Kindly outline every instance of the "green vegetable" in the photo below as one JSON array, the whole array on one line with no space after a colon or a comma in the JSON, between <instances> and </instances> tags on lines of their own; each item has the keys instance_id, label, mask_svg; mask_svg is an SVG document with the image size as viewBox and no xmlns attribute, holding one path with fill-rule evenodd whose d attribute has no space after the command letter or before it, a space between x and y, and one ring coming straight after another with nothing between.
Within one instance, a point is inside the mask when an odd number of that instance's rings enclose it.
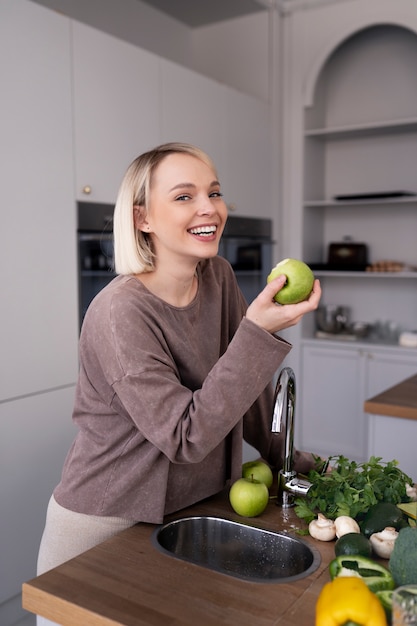
<instances>
[{"instance_id":1,"label":"green vegetable","mask_svg":"<svg viewBox=\"0 0 417 626\"><path fill-rule=\"evenodd\" d=\"M334 547L336 556L349 555L359 555L367 557L372 557L372 546L369 539L361 533L352 532L354 533L348 533L337 539Z\"/></svg>"},{"instance_id":2,"label":"green vegetable","mask_svg":"<svg viewBox=\"0 0 417 626\"><path fill-rule=\"evenodd\" d=\"M397 504L398 508L401 510L408 520L408 525L415 528L417 525L416 519L417 517L417 501L412 501L408 503L401 503Z\"/></svg>"},{"instance_id":3,"label":"green vegetable","mask_svg":"<svg viewBox=\"0 0 417 626\"><path fill-rule=\"evenodd\" d=\"M407 523L401 510L396 505L389 502L378 502L378 503L370 507L360 525L361 527L361 531L366 537L370 537L373 534L381 531L388 527L392 527L398 530L407 526Z\"/></svg>"},{"instance_id":4,"label":"green vegetable","mask_svg":"<svg viewBox=\"0 0 417 626\"><path fill-rule=\"evenodd\" d=\"M389 568L394 578L395 582L398 586L408 584L417 584L417 528L408 527L400 530L397 538L394 544L394 548L389 561Z\"/></svg>"},{"instance_id":5,"label":"green vegetable","mask_svg":"<svg viewBox=\"0 0 417 626\"><path fill-rule=\"evenodd\" d=\"M368 587L372 592L394 589L395 583L392 575L388 569L369 558L358 555L348 556L344 555L335 558L329 565L329 572L332 580L340 576L356 576L362 578Z\"/></svg>"},{"instance_id":6,"label":"green vegetable","mask_svg":"<svg viewBox=\"0 0 417 626\"><path fill-rule=\"evenodd\" d=\"M376 595L382 605L385 612L388 624L391 624L392 616L392 598L393 590L384 590L382 591L377 591L375 595Z\"/></svg>"},{"instance_id":7,"label":"green vegetable","mask_svg":"<svg viewBox=\"0 0 417 626\"><path fill-rule=\"evenodd\" d=\"M388 462L381 462L381 457L370 457L369 462L361 463L350 460L343 456L329 457L329 460L333 466L332 472L324 473L313 469L309 472L307 478L312 484L305 497L296 499L295 512L299 518L304 519L308 524L320 512L332 520L341 515L347 515L355 519L359 518L365 514L371 506L381 501L389 502L395 504L409 501L406 491L406 484L412 484L413 480L401 471L396 460Z\"/></svg>"}]
</instances>

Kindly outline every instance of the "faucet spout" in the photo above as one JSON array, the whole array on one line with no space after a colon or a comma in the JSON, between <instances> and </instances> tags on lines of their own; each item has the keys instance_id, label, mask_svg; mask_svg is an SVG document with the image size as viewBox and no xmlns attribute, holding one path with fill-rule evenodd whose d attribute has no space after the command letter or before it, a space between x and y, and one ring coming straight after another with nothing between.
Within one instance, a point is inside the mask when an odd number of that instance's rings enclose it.
<instances>
[{"instance_id":1,"label":"faucet spout","mask_svg":"<svg viewBox=\"0 0 417 626\"><path fill-rule=\"evenodd\" d=\"M278 378L275 391L274 405L271 430L274 434L283 432L284 436L283 465L278 474L278 484L277 505L287 508L294 506L294 500L296 496L306 495L311 485L307 480L298 478L293 466L294 446L294 423L296 388L296 384L294 371L290 367L286 367L281 370Z\"/></svg>"},{"instance_id":2,"label":"faucet spout","mask_svg":"<svg viewBox=\"0 0 417 626\"><path fill-rule=\"evenodd\" d=\"M283 473L288 474L293 473L294 424L295 402L296 384L294 371L289 367L285 367L280 372L276 386L272 425L272 432L277 433L284 432Z\"/></svg>"}]
</instances>

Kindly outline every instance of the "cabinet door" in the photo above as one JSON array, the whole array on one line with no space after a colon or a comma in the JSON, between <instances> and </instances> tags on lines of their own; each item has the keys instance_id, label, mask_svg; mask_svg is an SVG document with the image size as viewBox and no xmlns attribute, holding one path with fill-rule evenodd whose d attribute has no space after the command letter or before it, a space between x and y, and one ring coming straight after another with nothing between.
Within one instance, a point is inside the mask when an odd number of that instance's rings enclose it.
<instances>
[{"instance_id":1,"label":"cabinet door","mask_svg":"<svg viewBox=\"0 0 417 626\"><path fill-rule=\"evenodd\" d=\"M225 152L226 140L226 87L209 78L167 60L161 58L161 137L163 142L176 141L191 143L196 145L209 154L216 166L222 183L226 166Z\"/></svg>"},{"instance_id":2,"label":"cabinet door","mask_svg":"<svg viewBox=\"0 0 417 626\"><path fill-rule=\"evenodd\" d=\"M272 178L271 165L270 117L267 103L228 88L226 96L227 100L227 107L226 111L227 119L225 156L227 165L224 174L225 181L224 190L228 201L240 215L266 217L273 217L272 202L271 196L272 192L271 183Z\"/></svg>"},{"instance_id":3,"label":"cabinet door","mask_svg":"<svg viewBox=\"0 0 417 626\"><path fill-rule=\"evenodd\" d=\"M298 447L325 456L342 454L352 459L363 461L367 453L366 424L363 412L362 384L363 374L363 360L356 349L333 349L322 347L303 346L301 385L297 390L296 424L299 440Z\"/></svg>"},{"instance_id":4,"label":"cabinet door","mask_svg":"<svg viewBox=\"0 0 417 626\"><path fill-rule=\"evenodd\" d=\"M409 377L417 373L417 351L411 349L409 354L406 349L400 349L395 351L373 350L366 353L367 367L366 366L367 374L366 379L365 400L370 398L399 383Z\"/></svg>"},{"instance_id":5,"label":"cabinet door","mask_svg":"<svg viewBox=\"0 0 417 626\"><path fill-rule=\"evenodd\" d=\"M399 468L412 478L413 482L417 481L416 447L415 443L417 439L417 420L378 415L369 415L369 456L373 455L381 458L386 462L397 460Z\"/></svg>"},{"instance_id":6,"label":"cabinet door","mask_svg":"<svg viewBox=\"0 0 417 626\"><path fill-rule=\"evenodd\" d=\"M165 60L161 60L161 131L162 141L183 141L192 143L200 147L210 155L214 162L218 171L226 204L241 215L268 217L272 217L270 174L270 142L268 105L252 96L248 96L190 70Z\"/></svg>"},{"instance_id":7,"label":"cabinet door","mask_svg":"<svg viewBox=\"0 0 417 626\"><path fill-rule=\"evenodd\" d=\"M78 199L114 203L124 172L135 157L159 143L159 60L157 56L78 22L73 22L75 153L76 177L76 195Z\"/></svg>"},{"instance_id":8,"label":"cabinet door","mask_svg":"<svg viewBox=\"0 0 417 626\"><path fill-rule=\"evenodd\" d=\"M13 620L5 621L11 615L2 617L2 603L20 592L22 582L35 576L37 555L45 521L47 505L53 489L59 481L65 457L75 434L75 429L71 420L74 391L74 387L20 399L12 402L0 404L0 456L3 470L0 474L0 495L2 506L0 521L0 578L2 582L0 589L0 624L18 623Z\"/></svg>"},{"instance_id":9,"label":"cabinet door","mask_svg":"<svg viewBox=\"0 0 417 626\"><path fill-rule=\"evenodd\" d=\"M1 266L2 270L0 343L2 356L0 384L0 401L73 382L77 371L77 332L76 235L75 204L73 189L70 32L70 20L27 0L2 0L0 7L0 51L1 101L0 131L2 210Z\"/></svg>"}]
</instances>

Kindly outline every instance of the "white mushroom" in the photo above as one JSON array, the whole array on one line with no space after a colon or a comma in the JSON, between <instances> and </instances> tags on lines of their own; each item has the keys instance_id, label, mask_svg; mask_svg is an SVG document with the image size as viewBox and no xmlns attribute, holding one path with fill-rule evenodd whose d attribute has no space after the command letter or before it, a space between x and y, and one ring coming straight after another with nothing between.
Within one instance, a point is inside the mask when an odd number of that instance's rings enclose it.
<instances>
[{"instance_id":1,"label":"white mushroom","mask_svg":"<svg viewBox=\"0 0 417 626\"><path fill-rule=\"evenodd\" d=\"M323 514L319 513L317 519L311 521L309 525L309 532L312 537L318 540L323 541L329 541L334 540L336 536L335 525L333 520L327 519Z\"/></svg>"},{"instance_id":2,"label":"white mushroom","mask_svg":"<svg viewBox=\"0 0 417 626\"><path fill-rule=\"evenodd\" d=\"M376 555L380 557L388 560L394 548L394 544L397 538L399 533L392 527L386 527L385 529L377 533L375 533L370 536L370 540L372 548Z\"/></svg>"},{"instance_id":3,"label":"white mushroom","mask_svg":"<svg viewBox=\"0 0 417 626\"><path fill-rule=\"evenodd\" d=\"M416 485L412 486L408 484L406 484L406 495L411 499L409 500L416 501L417 499L417 487Z\"/></svg>"},{"instance_id":4,"label":"white mushroom","mask_svg":"<svg viewBox=\"0 0 417 626\"><path fill-rule=\"evenodd\" d=\"M350 533L360 533L360 529L358 523L352 518L346 515L342 515L337 517L334 522L335 526L336 536L339 538L344 535Z\"/></svg>"}]
</instances>

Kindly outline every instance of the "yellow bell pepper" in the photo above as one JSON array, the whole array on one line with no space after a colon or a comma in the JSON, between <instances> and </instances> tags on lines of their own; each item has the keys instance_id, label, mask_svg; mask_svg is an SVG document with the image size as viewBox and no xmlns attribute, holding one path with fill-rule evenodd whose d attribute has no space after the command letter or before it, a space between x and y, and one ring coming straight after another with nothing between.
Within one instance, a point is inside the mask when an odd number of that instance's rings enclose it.
<instances>
[{"instance_id":1,"label":"yellow bell pepper","mask_svg":"<svg viewBox=\"0 0 417 626\"><path fill-rule=\"evenodd\" d=\"M375 594L371 592L361 578L354 576L338 577L324 586L318 598L316 605L316 626L343 626L348 623L357 626L387 626L386 616L382 605Z\"/></svg>"}]
</instances>

